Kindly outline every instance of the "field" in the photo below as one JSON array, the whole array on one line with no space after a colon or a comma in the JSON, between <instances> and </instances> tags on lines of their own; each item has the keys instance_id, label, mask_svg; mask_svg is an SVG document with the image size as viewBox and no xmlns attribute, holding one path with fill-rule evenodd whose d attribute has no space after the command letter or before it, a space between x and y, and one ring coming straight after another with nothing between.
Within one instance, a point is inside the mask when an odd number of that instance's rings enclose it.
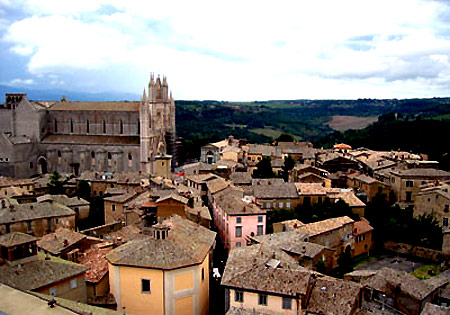
<instances>
[{"instance_id":1,"label":"field","mask_svg":"<svg viewBox=\"0 0 450 315\"><path fill-rule=\"evenodd\" d=\"M258 134L267 136L275 139L279 137L280 136L282 132L280 130L276 130L271 128L254 128L256 129L252 129L249 131Z\"/></svg>"},{"instance_id":2,"label":"field","mask_svg":"<svg viewBox=\"0 0 450 315\"><path fill-rule=\"evenodd\" d=\"M332 120L326 124L331 128L342 132L351 129L362 129L366 127L372 123L376 122L378 118L372 116L368 117L346 116L332 116Z\"/></svg>"}]
</instances>

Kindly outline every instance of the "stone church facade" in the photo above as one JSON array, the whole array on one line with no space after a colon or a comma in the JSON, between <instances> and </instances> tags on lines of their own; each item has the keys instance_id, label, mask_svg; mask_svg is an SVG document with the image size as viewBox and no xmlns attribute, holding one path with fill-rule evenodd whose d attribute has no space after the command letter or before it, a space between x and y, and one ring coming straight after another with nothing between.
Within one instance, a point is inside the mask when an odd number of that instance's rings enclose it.
<instances>
[{"instance_id":1,"label":"stone church facade","mask_svg":"<svg viewBox=\"0 0 450 315\"><path fill-rule=\"evenodd\" d=\"M73 102L63 99L58 102L30 102L24 94L6 94L6 103L0 106L0 176L7 176L19 178L26 178L37 174L57 171L61 173L71 173L78 174L86 170L111 171L140 171L155 175L157 165L170 161L169 156L174 154L175 124L175 105L172 95L169 91L166 77L155 77L151 74L147 92L145 88L140 102Z\"/></svg>"}]
</instances>

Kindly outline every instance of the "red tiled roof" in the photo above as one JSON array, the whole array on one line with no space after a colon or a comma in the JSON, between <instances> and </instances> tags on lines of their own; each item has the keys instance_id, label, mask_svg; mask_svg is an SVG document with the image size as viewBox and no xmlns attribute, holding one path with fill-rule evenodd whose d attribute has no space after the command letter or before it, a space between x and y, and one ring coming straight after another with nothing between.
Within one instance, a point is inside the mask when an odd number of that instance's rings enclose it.
<instances>
[{"instance_id":1,"label":"red tiled roof","mask_svg":"<svg viewBox=\"0 0 450 315\"><path fill-rule=\"evenodd\" d=\"M80 264L90 268L85 274L85 278L87 282L97 283L107 274L108 270L108 263L105 256L112 248L99 249L100 248L95 248L86 252L80 259Z\"/></svg>"}]
</instances>

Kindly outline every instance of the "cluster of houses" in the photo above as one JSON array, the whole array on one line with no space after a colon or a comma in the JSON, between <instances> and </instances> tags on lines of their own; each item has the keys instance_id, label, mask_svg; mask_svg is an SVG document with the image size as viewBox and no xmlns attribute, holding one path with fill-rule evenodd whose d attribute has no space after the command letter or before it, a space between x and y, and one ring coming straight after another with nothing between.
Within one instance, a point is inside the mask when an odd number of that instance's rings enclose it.
<instances>
[{"instance_id":1,"label":"cluster of houses","mask_svg":"<svg viewBox=\"0 0 450 315\"><path fill-rule=\"evenodd\" d=\"M450 173L438 169L438 165L425 157L405 152L382 152L363 149L354 150L346 144L338 144L331 150L316 149L309 143L286 142L267 145L251 144L231 137L202 147L200 161L180 167L175 173L164 172L156 178L142 172L113 172L87 171L66 180L63 195L48 195L48 177L25 179L0 178L0 291L6 295L38 305L43 301L51 308L93 313L102 312L140 314L208 314L215 298L223 298L226 314L397 314L448 314L450 297L449 279L420 280L409 274L387 268L370 271L356 271L338 279L327 275L338 267L342 255L368 255L373 246L372 236L373 228L365 216L366 203L381 193L403 207L413 207L415 216L432 213L444 228L448 226L450 196L448 192ZM326 203L346 202L353 216L333 217L315 222L305 222L295 219L278 222L268 222L273 211L296 211L306 204ZM104 224L80 231L79 224L92 216L90 202L75 195L75 190L81 181L90 186L90 199L103 200ZM288 155L296 162L286 182L282 177L260 179L252 176L260 161L270 157L273 173L279 174ZM214 263L216 247L222 247L227 257L224 269ZM210 281L220 282L226 296L215 296ZM445 251L450 254L450 233L444 233ZM0 297L0 305L7 302Z\"/></svg>"}]
</instances>

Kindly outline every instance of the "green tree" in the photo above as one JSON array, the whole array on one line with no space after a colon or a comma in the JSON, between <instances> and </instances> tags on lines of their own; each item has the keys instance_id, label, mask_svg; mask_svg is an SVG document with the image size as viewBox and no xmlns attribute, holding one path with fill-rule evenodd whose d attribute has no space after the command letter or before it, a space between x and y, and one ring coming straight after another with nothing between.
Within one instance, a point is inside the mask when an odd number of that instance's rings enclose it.
<instances>
[{"instance_id":1,"label":"green tree","mask_svg":"<svg viewBox=\"0 0 450 315\"><path fill-rule=\"evenodd\" d=\"M289 172L294 168L295 164L295 162L293 158L289 155L284 159L284 164L282 167L282 178L283 178L285 182L287 182L289 178Z\"/></svg>"},{"instance_id":2,"label":"green tree","mask_svg":"<svg viewBox=\"0 0 450 315\"><path fill-rule=\"evenodd\" d=\"M282 133L276 140L278 142L294 142L294 137L291 135L286 133Z\"/></svg>"},{"instance_id":3,"label":"green tree","mask_svg":"<svg viewBox=\"0 0 450 315\"><path fill-rule=\"evenodd\" d=\"M264 157L262 160L257 163L256 167L257 167L253 172L252 176L254 177L252 178L271 178L275 177L275 175L272 169L270 157Z\"/></svg>"},{"instance_id":4,"label":"green tree","mask_svg":"<svg viewBox=\"0 0 450 315\"><path fill-rule=\"evenodd\" d=\"M64 194L64 187L65 181L60 174L56 171L53 172L53 173L49 175L49 184L48 182L49 193L53 195L60 194Z\"/></svg>"},{"instance_id":5,"label":"green tree","mask_svg":"<svg viewBox=\"0 0 450 315\"><path fill-rule=\"evenodd\" d=\"M84 180L80 180L77 182L77 186L76 195L81 198L86 200L90 200L91 188L88 182Z\"/></svg>"}]
</instances>

